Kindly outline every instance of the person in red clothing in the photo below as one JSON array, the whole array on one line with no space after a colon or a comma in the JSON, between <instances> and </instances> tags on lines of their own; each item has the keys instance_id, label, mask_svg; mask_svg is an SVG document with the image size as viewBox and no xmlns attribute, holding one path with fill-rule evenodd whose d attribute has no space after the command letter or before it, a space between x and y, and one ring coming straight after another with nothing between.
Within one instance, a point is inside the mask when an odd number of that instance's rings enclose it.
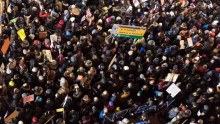
<instances>
[{"instance_id":1,"label":"person in red clothing","mask_svg":"<svg viewBox=\"0 0 220 124\"><path fill-rule=\"evenodd\" d=\"M45 10L41 10L43 11L40 11L39 16L42 20L46 20L47 18L50 14L50 13Z\"/></svg>"},{"instance_id":2,"label":"person in red clothing","mask_svg":"<svg viewBox=\"0 0 220 124\"><path fill-rule=\"evenodd\" d=\"M60 20L58 24L55 25L55 29L60 29L61 30L62 29L64 24L64 20Z\"/></svg>"}]
</instances>

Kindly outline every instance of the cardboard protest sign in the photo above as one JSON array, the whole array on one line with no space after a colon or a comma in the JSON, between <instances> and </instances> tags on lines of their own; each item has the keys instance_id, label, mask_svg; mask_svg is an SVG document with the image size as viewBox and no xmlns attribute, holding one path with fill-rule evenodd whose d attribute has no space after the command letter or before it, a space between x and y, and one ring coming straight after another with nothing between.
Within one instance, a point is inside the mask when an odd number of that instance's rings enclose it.
<instances>
[{"instance_id":1,"label":"cardboard protest sign","mask_svg":"<svg viewBox=\"0 0 220 124\"><path fill-rule=\"evenodd\" d=\"M173 74L172 73L168 73L167 77L165 79L166 82L168 82L172 81Z\"/></svg>"},{"instance_id":2,"label":"cardboard protest sign","mask_svg":"<svg viewBox=\"0 0 220 124\"><path fill-rule=\"evenodd\" d=\"M17 31L17 33L22 41L25 41L23 40L27 37L26 36L24 29L21 29Z\"/></svg>"},{"instance_id":3,"label":"cardboard protest sign","mask_svg":"<svg viewBox=\"0 0 220 124\"><path fill-rule=\"evenodd\" d=\"M193 45L192 38L187 38L187 40L189 47L192 47Z\"/></svg>"},{"instance_id":4,"label":"cardboard protest sign","mask_svg":"<svg viewBox=\"0 0 220 124\"><path fill-rule=\"evenodd\" d=\"M1 52L5 55L6 54L8 49L10 45L10 41L8 37L6 40L5 38L5 41L3 45L2 44Z\"/></svg>"},{"instance_id":5,"label":"cardboard protest sign","mask_svg":"<svg viewBox=\"0 0 220 124\"><path fill-rule=\"evenodd\" d=\"M179 74L169 73L168 74L165 80L167 82L176 82L177 78L178 78Z\"/></svg>"},{"instance_id":6,"label":"cardboard protest sign","mask_svg":"<svg viewBox=\"0 0 220 124\"><path fill-rule=\"evenodd\" d=\"M53 35L50 35L50 38L51 42L57 42L58 38L58 35L57 37L54 33Z\"/></svg>"},{"instance_id":7,"label":"cardboard protest sign","mask_svg":"<svg viewBox=\"0 0 220 124\"><path fill-rule=\"evenodd\" d=\"M7 7L7 13L12 13L11 4Z\"/></svg>"},{"instance_id":8,"label":"cardboard protest sign","mask_svg":"<svg viewBox=\"0 0 220 124\"><path fill-rule=\"evenodd\" d=\"M34 94L27 96L23 98L23 103L25 103L29 102L34 101Z\"/></svg>"},{"instance_id":9,"label":"cardboard protest sign","mask_svg":"<svg viewBox=\"0 0 220 124\"><path fill-rule=\"evenodd\" d=\"M39 39L45 39L47 36L47 32L45 31L43 32L39 32Z\"/></svg>"},{"instance_id":10,"label":"cardboard protest sign","mask_svg":"<svg viewBox=\"0 0 220 124\"><path fill-rule=\"evenodd\" d=\"M4 73L5 66L3 62L0 67L0 73Z\"/></svg>"},{"instance_id":11,"label":"cardboard protest sign","mask_svg":"<svg viewBox=\"0 0 220 124\"><path fill-rule=\"evenodd\" d=\"M180 43L180 49L185 49L184 40L181 40Z\"/></svg>"},{"instance_id":12,"label":"cardboard protest sign","mask_svg":"<svg viewBox=\"0 0 220 124\"><path fill-rule=\"evenodd\" d=\"M55 110L57 111L55 112L63 112L64 110L64 108L60 108Z\"/></svg>"},{"instance_id":13,"label":"cardboard protest sign","mask_svg":"<svg viewBox=\"0 0 220 124\"><path fill-rule=\"evenodd\" d=\"M167 89L166 91L173 97L174 97L182 90L178 87L177 87L173 82Z\"/></svg>"},{"instance_id":14,"label":"cardboard protest sign","mask_svg":"<svg viewBox=\"0 0 220 124\"><path fill-rule=\"evenodd\" d=\"M16 111L16 110L8 116L5 120L6 124L7 123L11 122L12 119L17 117L19 115L19 111Z\"/></svg>"},{"instance_id":15,"label":"cardboard protest sign","mask_svg":"<svg viewBox=\"0 0 220 124\"><path fill-rule=\"evenodd\" d=\"M116 54L115 54L110 63L108 67L109 70L112 65L113 63L114 62L116 61Z\"/></svg>"},{"instance_id":16,"label":"cardboard protest sign","mask_svg":"<svg viewBox=\"0 0 220 124\"><path fill-rule=\"evenodd\" d=\"M43 53L46 58L47 58L51 63L53 59L52 58L51 51L49 50L43 50Z\"/></svg>"}]
</instances>

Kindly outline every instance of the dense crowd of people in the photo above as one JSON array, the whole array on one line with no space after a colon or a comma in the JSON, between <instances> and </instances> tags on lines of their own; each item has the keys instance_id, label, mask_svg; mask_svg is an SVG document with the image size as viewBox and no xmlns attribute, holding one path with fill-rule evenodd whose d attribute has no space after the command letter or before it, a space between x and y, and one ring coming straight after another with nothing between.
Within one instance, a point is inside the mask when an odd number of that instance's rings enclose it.
<instances>
[{"instance_id":1,"label":"dense crowd of people","mask_svg":"<svg viewBox=\"0 0 220 124\"><path fill-rule=\"evenodd\" d=\"M104 116L109 113L113 113L128 108L135 108L146 103L158 105L175 98L175 102L164 112L158 115L158 120L162 123L216 124L220 122L220 27L220 6L217 1L205 0L112 0L16 0L3 1L4 7L1 19L2 23L2 35L0 38L0 47L2 47L6 39L10 39L10 46L5 54L1 52L0 59L1 70L0 73L0 123L17 124L34 124L53 123L82 124L102 124ZM111 34L113 24L146 27L146 32L142 39L138 39L118 37ZM152 123L150 116L155 113L144 113L133 117L130 116L115 120L115 123L124 124L135 123L140 124L145 124ZM173 82L182 90L177 96L173 97L165 91ZM169 73L179 74L178 79L174 82L164 80ZM7 119L14 111L18 112L17 116ZM24 102L24 99L34 94L34 99L30 98L28 102ZM192 45L187 41L190 37L192 41ZM23 34L17 33L23 29ZM115 58L112 64L109 63Z\"/></svg>"}]
</instances>

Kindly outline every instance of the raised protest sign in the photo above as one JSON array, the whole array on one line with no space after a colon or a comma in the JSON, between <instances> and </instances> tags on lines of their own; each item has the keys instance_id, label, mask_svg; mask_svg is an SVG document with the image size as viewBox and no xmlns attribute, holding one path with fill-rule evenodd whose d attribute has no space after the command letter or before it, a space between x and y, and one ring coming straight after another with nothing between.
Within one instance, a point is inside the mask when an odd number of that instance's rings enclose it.
<instances>
[{"instance_id":1,"label":"raised protest sign","mask_svg":"<svg viewBox=\"0 0 220 124\"><path fill-rule=\"evenodd\" d=\"M47 32L45 31L43 32L39 32L39 39L45 39L47 36Z\"/></svg>"},{"instance_id":2,"label":"raised protest sign","mask_svg":"<svg viewBox=\"0 0 220 124\"><path fill-rule=\"evenodd\" d=\"M185 49L184 40L181 40L180 43L180 49Z\"/></svg>"},{"instance_id":3,"label":"raised protest sign","mask_svg":"<svg viewBox=\"0 0 220 124\"><path fill-rule=\"evenodd\" d=\"M55 110L57 111L55 112L63 112L64 110L64 108L60 108Z\"/></svg>"},{"instance_id":4,"label":"raised protest sign","mask_svg":"<svg viewBox=\"0 0 220 124\"><path fill-rule=\"evenodd\" d=\"M34 94L27 96L23 98L23 103L25 103L29 102L34 101Z\"/></svg>"},{"instance_id":5,"label":"raised protest sign","mask_svg":"<svg viewBox=\"0 0 220 124\"><path fill-rule=\"evenodd\" d=\"M135 38L139 39L143 37L146 31L146 28L144 27L132 26L126 25L122 25L114 24L112 30L112 32L111 33L116 36L119 37Z\"/></svg>"},{"instance_id":6,"label":"raised protest sign","mask_svg":"<svg viewBox=\"0 0 220 124\"><path fill-rule=\"evenodd\" d=\"M49 50L43 50L43 53L46 58L47 58L51 63L53 59L52 58L51 51Z\"/></svg>"},{"instance_id":7,"label":"raised protest sign","mask_svg":"<svg viewBox=\"0 0 220 124\"><path fill-rule=\"evenodd\" d=\"M15 23L17 19L18 18L12 18L14 19L10 20L10 23Z\"/></svg>"},{"instance_id":8,"label":"raised protest sign","mask_svg":"<svg viewBox=\"0 0 220 124\"><path fill-rule=\"evenodd\" d=\"M129 115L135 116L140 114L144 112L145 113L153 112L157 111L161 111L160 110L170 106L175 100L176 99L171 99L173 100L170 100L166 102L160 106L154 105L148 106L150 105L145 104L136 108L136 109L131 108L123 110L118 112L112 113L108 113L104 116L103 121L103 123L101 124L106 124L115 122L118 119L124 118Z\"/></svg>"},{"instance_id":9,"label":"raised protest sign","mask_svg":"<svg viewBox=\"0 0 220 124\"><path fill-rule=\"evenodd\" d=\"M17 31L17 33L22 41L25 41L23 40L27 37L26 36L24 29L21 29Z\"/></svg>"},{"instance_id":10,"label":"raised protest sign","mask_svg":"<svg viewBox=\"0 0 220 124\"><path fill-rule=\"evenodd\" d=\"M178 87L177 87L173 82L167 89L166 91L173 97L174 97L182 90Z\"/></svg>"},{"instance_id":11,"label":"raised protest sign","mask_svg":"<svg viewBox=\"0 0 220 124\"><path fill-rule=\"evenodd\" d=\"M108 71L112 65L116 60L116 54L115 54L110 63L108 67Z\"/></svg>"},{"instance_id":12,"label":"raised protest sign","mask_svg":"<svg viewBox=\"0 0 220 124\"><path fill-rule=\"evenodd\" d=\"M8 37L6 40L5 38L5 41L3 45L2 44L1 52L5 55L6 54L8 49L10 45L10 41Z\"/></svg>"},{"instance_id":13,"label":"raised protest sign","mask_svg":"<svg viewBox=\"0 0 220 124\"><path fill-rule=\"evenodd\" d=\"M192 38L187 38L187 40L189 47L193 47L193 45Z\"/></svg>"},{"instance_id":14,"label":"raised protest sign","mask_svg":"<svg viewBox=\"0 0 220 124\"><path fill-rule=\"evenodd\" d=\"M177 78L178 78L179 74L169 73L168 74L165 80L167 82L176 82Z\"/></svg>"},{"instance_id":15,"label":"raised protest sign","mask_svg":"<svg viewBox=\"0 0 220 124\"><path fill-rule=\"evenodd\" d=\"M4 73L5 67L4 63L2 63L0 67L0 73Z\"/></svg>"},{"instance_id":16,"label":"raised protest sign","mask_svg":"<svg viewBox=\"0 0 220 124\"><path fill-rule=\"evenodd\" d=\"M19 114L19 112L15 110L15 111L8 116L5 120L6 124L7 123L11 122L12 119L17 117Z\"/></svg>"}]
</instances>

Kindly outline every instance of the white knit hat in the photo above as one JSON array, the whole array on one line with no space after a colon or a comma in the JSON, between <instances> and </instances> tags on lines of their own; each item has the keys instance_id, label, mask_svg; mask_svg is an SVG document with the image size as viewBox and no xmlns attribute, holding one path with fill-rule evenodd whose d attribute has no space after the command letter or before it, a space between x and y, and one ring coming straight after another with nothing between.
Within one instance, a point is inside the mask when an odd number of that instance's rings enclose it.
<instances>
[{"instance_id":1,"label":"white knit hat","mask_svg":"<svg viewBox=\"0 0 220 124\"><path fill-rule=\"evenodd\" d=\"M142 79L146 79L145 78L144 74L140 74L140 78Z\"/></svg>"},{"instance_id":2,"label":"white knit hat","mask_svg":"<svg viewBox=\"0 0 220 124\"><path fill-rule=\"evenodd\" d=\"M100 99L98 97L94 97L93 100L95 102L96 102Z\"/></svg>"},{"instance_id":3,"label":"white knit hat","mask_svg":"<svg viewBox=\"0 0 220 124\"><path fill-rule=\"evenodd\" d=\"M218 20L214 20L211 25L214 27L218 25L219 21Z\"/></svg>"},{"instance_id":4,"label":"white knit hat","mask_svg":"<svg viewBox=\"0 0 220 124\"><path fill-rule=\"evenodd\" d=\"M124 66L124 70L126 71L130 69L129 68L128 66Z\"/></svg>"},{"instance_id":5,"label":"white knit hat","mask_svg":"<svg viewBox=\"0 0 220 124\"><path fill-rule=\"evenodd\" d=\"M33 67L32 70L32 72L37 72L37 67Z\"/></svg>"},{"instance_id":6,"label":"white knit hat","mask_svg":"<svg viewBox=\"0 0 220 124\"><path fill-rule=\"evenodd\" d=\"M75 20L75 17L71 17L70 20L72 22L76 21Z\"/></svg>"},{"instance_id":7,"label":"white knit hat","mask_svg":"<svg viewBox=\"0 0 220 124\"><path fill-rule=\"evenodd\" d=\"M130 121L126 118L125 118L121 121L124 122L126 124L130 123L128 122Z\"/></svg>"},{"instance_id":8,"label":"white knit hat","mask_svg":"<svg viewBox=\"0 0 220 124\"><path fill-rule=\"evenodd\" d=\"M117 22L118 21L121 20L121 17L117 16L119 17L116 17Z\"/></svg>"},{"instance_id":9,"label":"white knit hat","mask_svg":"<svg viewBox=\"0 0 220 124\"><path fill-rule=\"evenodd\" d=\"M98 23L103 23L102 19L100 19L99 18Z\"/></svg>"},{"instance_id":10,"label":"white knit hat","mask_svg":"<svg viewBox=\"0 0 220 124\"><path fill-rule=\"evenodd\" d=\"M43 80L44 79L42 75L41 74L38 78L39 80Z\"/></svg>"},{"instance_id":11,"label":"white knit hat","mask_svg":"<svg viewBox=\"0 0 220 124\"><path fill-rule=\"evenodd\" d=\"M11 74L11 71L8 67L6 70L6 74Z\"/></svg>"},{"instance_id":12,"label":"white knit hat","mask_svg":"<svg viewBox=\"0 0 220 124\"><path fill-rule=\"evenodd\" d=\"M63 77L61 77L60 82L60 86L63 87L68 87L68 85L67 80Z\"/></svg>"},{"instance_id":13,"label":"white knit hat","mask_svg":"<svg viewBox=\"0 0 220 124\"><path fill-rule=\"evenodd\" d=\"M25 54L27 54L27 50L25 49L23 49L23 54L27 55Z\"/></svg>"},{"instance_id":14,"label":"white knit hat","mask_svg":"<svg viewBox=\"0 0 220 124\"><path fill-rule=\"evenodd\" d=\"M24 124L24 122L23 121L19 121L18 124Z\"/></svg>"},{"instance_id":15,"label":"white knit hat","mask_svg":"<svg viewBox=\"0 0 220 124\"><path fill-rule=\"evenodd\" d=\"M130 57L133 53L133 51L131 49L128 53L129 56L130 54Z\"/></svg>"},{"instance_id":16,"label":"white knit hat","mask_svg":"<svg viewBox=\"0 0 220 124\"><path fill-rule=\"evenodd\" d=\"M107 95L108 93L106 89L105 91L103 91L102 95Z\"/></svg>"}]
</instances>

